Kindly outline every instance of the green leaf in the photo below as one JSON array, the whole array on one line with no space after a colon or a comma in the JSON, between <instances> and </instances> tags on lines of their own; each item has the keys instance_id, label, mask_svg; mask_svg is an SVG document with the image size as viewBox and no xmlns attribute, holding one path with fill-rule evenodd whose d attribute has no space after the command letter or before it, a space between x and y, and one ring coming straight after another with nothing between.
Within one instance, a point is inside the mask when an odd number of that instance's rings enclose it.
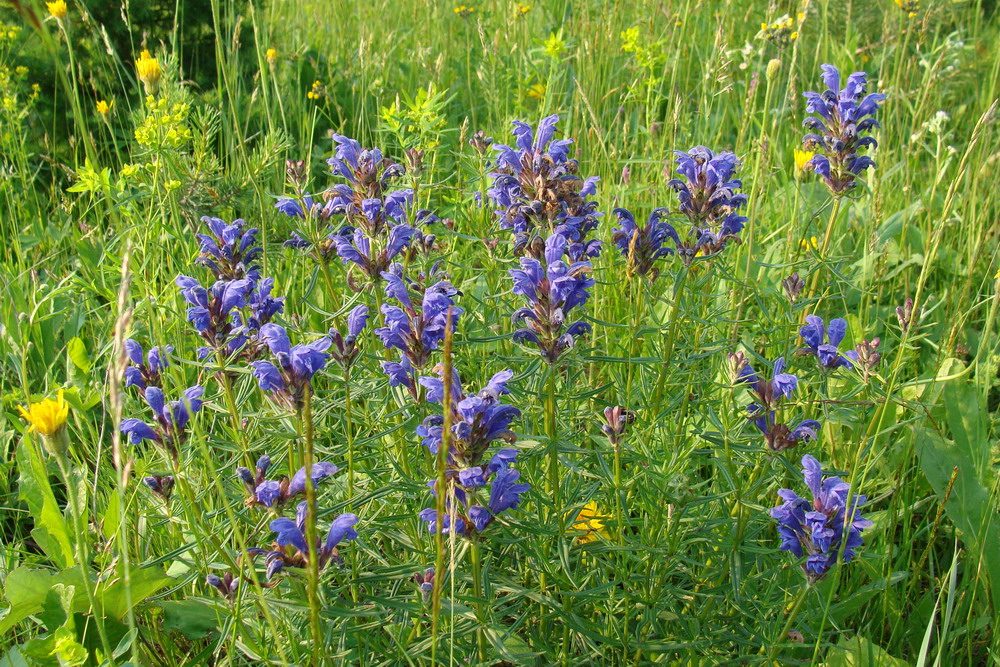
<instances>
[{"instance_id":1,"label":"green leaf","mask_svg":"<svg viewBox=\"0 0 1000 667\"><path fill-rule=\"evenodd\" d=\"M157 567L132 568L129 572L129 582L127 587L123 570L120 566L117 575L109 580L107 586L99 587L96 594L99 603L107 614L119 619L123 618L130 608L134 607L155 593L172 584L174 579L166 575L162 569Z\"/></svg>"},{"instance_id":2,"label":"green leaf","mask_svg":"<svg viewBox=\"0 0 1000 667\"><path fill-rule=\"evenodd\" d=\"M191 599L179 601L162 601L157 604L165 613L164 628L178 631L189 639L194 640L200 639L216 631L220 617L214 607L196 600Z\"/></svg>"},{"instance_id":3,"label":"green leaf","mask_svg":"<svg viewBox=\"0 0 1000 667\"><path fill-rule=\"evenodd\" d=\"M0 618L0 633L4 633L12 627L25 619L42 611L50 590L56 585L60 584L74 587L74 611L84 611L87 607L86 597L83 593L83 582L79 568L71 568L57 572L20 567L12 571L7 577L4 587L4 596L10 605Z\"/></svg>"},{"instance_id":4,"label":"green leaf","mask_svg":"<svg viewBox=\"0 0 1000 667\"><path fill-rule=\"evenodd\" d=\"M835 646L830 649L823 667L908 667L908 662L893 657L880 647L863 637L857 636L849 639L843 639Z\"/></svg>"},{"instance_id":5,"label":"green leaf","mask_svg":"<svg viewBox=\"0 0 1000 667\"><path fill-rule=\"evenodd\" d=\"M91 367L91 363L85 343L78 337L74 337L69 342L67 347L68 357L73 364L84 373L88 373Z\"/></svg>"},{"instance_id":6,"label":"green leaf","mask_svg":"<svg viewBox=\"0 0 1000 667\"><path fill-rule=\"evenodd\" d=\"M31 533L35 540L50 559L60 568L64 568L74 563L73 549L66 521L51 489L46 469L38 448L29 443L17 448L16 459L20 474L18 482L19 496L27 505L35 526Z\"/></svg>"}]
</instances>

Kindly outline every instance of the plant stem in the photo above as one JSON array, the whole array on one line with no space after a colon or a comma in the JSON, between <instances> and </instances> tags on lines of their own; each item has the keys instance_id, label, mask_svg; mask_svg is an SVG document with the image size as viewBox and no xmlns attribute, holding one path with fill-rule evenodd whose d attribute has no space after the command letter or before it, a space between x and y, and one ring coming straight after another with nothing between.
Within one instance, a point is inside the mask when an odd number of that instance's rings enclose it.
<instances>
[{"instance_id":1,"label":"plant stem","mask_svg":"<svg viewBox=\"0 0 1000 667\"><path fill-rule=\"evenodd\" d=\"M811 588L810 584L806 583L795 602L781 631L771 644L770 648L767 655L767 662L770 663L774 661L777 654L779 645L787 636Z\"/></svg>"},{"instance_id":2,"label":"plant stem","mask_svg":"<svg viewBox=\"0 0 1000 667\"><path fill-rule=\"evenodd\" d=\"M826 262L828 258L828 251L832 237L833 230L835 226L839 213L841 204L841 197L835 197L833 201L833 205L820 249L820 256L823 262ZM812 277L807 298L811 299L815 296L819 281L820 271L817 270Z\"/></svg>"},{"instance_id":3,"label":"plant stem","mask_svg":"<svg viewBox=\"0 0 1000 667\"><path fill-rule=\"evenodd\" d=\"M482 583L481 560L481 546L478 538L474 538L471 543L471 555L473 570L473 590L476 601L477 617L478 622L476 631L478 652L480 662L484 662L487 660L485 636L482 629L483 624L484 604L484 595Z\"/></svg>"},{"instance_id":4,"label":"plant stem","mask_svg":"<svg viewBox=\"0 0 1000 667\"><path fill-rule=\"evenodd\" d=\"M453 307L449 306L446 317L445 335L442 353L443 361L443 390L442 407L443 411L442 440L437 452L436 463L437 478L435 540L436 553L435 564L435 573L433 582L431 663L436 665L439 634L440 608L444 563L444 541L442 532L445 514L445 496L447 492L446 479L447 456L451 449L452 409L452 384L453 380L452 361L453 325Z\"/></svg>"},{"instance_id":5,"label":"plant stem","mask_svg":"<svg viewBox=\"0 0 1000 667\"><path fill-rule=\"evenodd\" d=\"M307 505L306 524L306 542L309 548L308 569L308 600L310 611L312 665L320 665L320 651L322 644L322 637L320 619L319 580L319 556L317 546L317 504L312 472L314 459L311 386L306 384L303 396L303 402L300 419L301 423L300 431L304 431L304 441L305 492Z\"/></svg>"},{"instance_id":6,"label":"plant stem","mask_svg":"<svg viewBox=\"0 0 1000 667\"><path fill-rule=\"evenodd\" d=\"M677 327L679 319L678 315L682 291L684 288L689 271L689 267L685 264L676 283L672 298L671 310L668 316L670 322L658 377L653 396L652 404L654 408L653 417L659 414L663 392L666 380L668 367L671 359L676 338Z\"/></svg>"},{"instance_id":7,"label":"plant stem","mask_svg":"<svg viewBox=\"0 0 1000 667\"><path fill-rule=\"evenodd\" d=\"M558 440L556 416L556 380L558 369L554 366L549 366L546 384L546 391L544 409L545 432L549 443L548 456L548 492L553 501L553 512L558 514L560 498L560 483L558 453Z\"/></svg>"}]
</instances>

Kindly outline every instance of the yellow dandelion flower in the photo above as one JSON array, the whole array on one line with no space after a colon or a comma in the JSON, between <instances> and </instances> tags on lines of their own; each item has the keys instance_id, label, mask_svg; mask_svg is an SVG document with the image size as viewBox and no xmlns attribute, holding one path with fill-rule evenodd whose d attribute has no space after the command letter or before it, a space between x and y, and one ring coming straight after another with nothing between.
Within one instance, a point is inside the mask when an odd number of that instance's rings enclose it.
<instances>
[{"instance_id":1,"label":"yellow dandelion flower","mask_svg":"<svg viewBox=\"0 0 1000 667\"><path fill-rule=\"evenodd\" d=\"M157 59L151 55L148 50L142 50L136 63L136 67L139 78L147 88L147 94L154 94L158 86L162 72L160 65Z\"/></svg>"},{"instance_id":2,"label":"yellow dandelion flower","mask_svg":"<svg viewBox=\"0 0 1000 667\"><path fill-rule=\"evenodd\" d=\"M68 8L65 0L56 0L53 2L46 2L46 6L49 12L49 14L58 20L65 18L68 12Z\"/></svg>"},{"instance_id":3,"label":"yellow dandelion flower","mask_svg":"<svg viewBox=\"0 0 1000 667\"><path fill-rule=\"evenodd\" d=\"M457 16L463 19L467 19L476 11L475 8L464 5L461 5L454 8L454 11Z\"/></svg>"},{"instance_id":4,"label":"yellow dandelion flower","mask_svg":"<svg viewBox=\"0 0 1000 667\"><path fill-rule=\"evenodd\" d=\"M319 100L325 93L325 91L322 82L316 79L313 83L310 89L307 93L307 99L312 100Z\"/></svg>"},{"instance_id":5,"label":"yellow dandelion flower","mask_svg":"<svg viewBox=\"0 0 1000 667\"><path fill-rule=\"evenodd\" d=\"M811 151L795 149L794 152L794 160L797 173L798 172L805 172L807 163L814 157L815 153Z\"/></svg>"},{"instance_id":6,"label":"yellow dandelion flower","mask_svg":"<svg viewBox=\"0 0 1000 667\"><path fill-rule=\"evenodd\" d=\"M269 65L273 65L276 63L278 54L276 48L268 48L265 52L265 59Z\"/></svg>"},{"instance_id":7,"label":"yellow dandelion flower","mask_svg":"<svg viewBox=\"0 0 1000 667\"><path fill-rule=\"evenodd\" d=\"M56 399L46 398L39 402L30 404L27 409L18 405L18 410L22 418L30 424L32 429L41 435L43 444L48 452L55 456L64 456L68 443L66 432L66 424L69 412L69 405L64 399L63 391L59 390Z\"/></svg>"},{"instance_id":8,"label":"yellow dandelion flower","mask_svg":"<svg viewBox=\"0 0 1000 667\"><path fill-rule=\"evenodd\" d=\"M515 18L520 18L524 16L531 10L531 6L522 3L518 3L515 5L514 14Z\"/></svg>"},{"instance_id":9,"label":"yellow dandelion flower","mask_svg":"<svg viewBox=\"0 0 1000 667\"><path fill-rule=\"evenodd\" d=\"M109 102L103 99L97 101L96 105L96 109L98 113L102 116L106 118L108 117L113 107L114 103L113 99Z\"/></svg>"},{"instance_id":10,"label":"yellow dandelion flower","mask_svg":"<svg viewBox=\"0 0 1000 667\"><path fill-rule=\"evenodd\" d=\"M574 521L566 530L566 536L576 536L575 544L587 544L598 540L598 536L609 539L609 534L604 524L604 520L610 518L610 515L602 513L596 501L591 500L578 513Z\"/></svg>"}]
</instances>

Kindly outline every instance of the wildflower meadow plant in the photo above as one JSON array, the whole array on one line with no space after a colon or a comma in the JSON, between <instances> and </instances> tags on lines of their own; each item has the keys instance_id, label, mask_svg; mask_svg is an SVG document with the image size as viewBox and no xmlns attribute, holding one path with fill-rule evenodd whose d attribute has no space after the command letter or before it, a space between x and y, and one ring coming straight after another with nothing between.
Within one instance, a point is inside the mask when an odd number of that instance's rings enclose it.
<instances>
[{"instance_id":1,"label":"wildflower meadow plant","mask_svg":"<svg viewBox=\"0 0 1000 667\"><path fill-rule=\"evenodd\" d=\"M794 447L801 443L816 440L821 426L818 421L810 419L802 420L793 428L777 420L784 399L790 399L798 386L798 379L795 375L785 372L785 361L782 357L775 361L771 380L760 377L740 352L729 356L735 375L735 385L747 385L754 400L746 408L748 421L756 426L761 432L769 449L778 452Z\"/></svg>"},{"instance_id":2,"label":"wildflower meadow plant","mask_svg":"<svg viewBox=\"0 0 1000 667\"><path fill-rule=\"evenodd\" d=\"M842 354L838 349L847 332L847 322L842 317L831 320L828 327L824 327L823 319L815 315L806 315L806 325L801 327L799 334L807 347L800 349L800 354L808 354L816 357L821 367L825 369L832 369L841 367L852 368L858 360L858 352L854 350L849 350Z\"/></svg>"},{"instance_id":3,"label":"wildflower meadow plant","mask_svg":"<svg viewBox=\"0 0 1000 667\"><path fill-rule=\"evenodd\" d=\"M578 321L567 325L567 318L572 310L586 303L590 295L588 291L596 283L590 276L593 268L588 260L581 260L568 263L562 259L569 243L560 233L554 233L546 239L542 261L533 257L521 257L519 269L508 270L513 282L513 293L525 297L531 306L518 308L511 316L512 323L524 325L513 334L514 341L526 345L536 346L544 360L554 365L565 351L573 347L576 339L592 330L588 322Z\"/></svg>"},{"instance_id":4,"label":"wildflower meadow plant","mask_svg":"<svg viewBox=\"0 0 1000 667\"><path fill-rule=\"evenodd\" d=\"M173 346L168 345L162 350L157 346L152 347L144 358L143 349L139 343L131 338L125 341L126 353L130 364L125 370L124 378L126 387L133 386L143 391L149 386L161 387L161 372L169 366L166 355L174 352Z\"/></svg>"},{"instance_id":5,"label":"wildflower meadow plant","mask_svg":"<svg viewBox=\"0 0 1000 667\"><path fill-rule=\"evenodd\" d=\"M358 521L358 515L351 513L342 513L332 521L325 539L318 537L315 544L310 545L306 537L307 503L303 501L297 505L295 520L281 517L270 522L270 530L276 534L274 543L270 549L254 548L248 550L248 554L254 557L264 555L266 566L266 579L271 580L287 568L305 568L310 566L315 558L315 564L321 570L329 565L342 563L338 547L343 543L357 539L358 533L354 527Z\"/></svg>"},{"instance_id":6,"label":"wildflower meadow plant","mask_svg":"<svg viewBox=\"0 0 1000 667\"><path fill-rule=\"evenodd\" d=\"M204 387L196 385L184 390L181 399L168 402L162 389L154 386L147 386L144 392L144 398L153 414L155 422L151 425L139 419L129 418L122 420L119 430L129 436L130 444L137 444L146 439L161 446L176 460L179 455L179 448L187 438L187 427L193 415L199 412L203 404Z\"/></svg>"},{"instance_id":7,"label":"wildflower meadow plant","mask_svg":"<svg viewBox=\"0 0 1000 667\"><path fill-rule=\"evenodd\" d=\"M550 115L540 120L536 133L528 123L514 121L515 146L492 144L497 154L491 176L493 182L487 193L497 210L501 228L511 231L514 236L514 254L529 254L537 259L543 256L545 238L550 234L558 234L568 240L563 249L573 261L600 255L601 240L586 238L597 226L602 213L597 210L597 202L587 200L596 194L597 177L581 178L578 174L579 164L567 156L572 139L555 139L558 115Z\"/></svg>"},{"instance_id":8,"label":"wildflower meadow plant","mask_svg":"<svg viewBox=\"0 0 1000 667\"><path fill-rule=\"evenodd\" d=\"M674 254L681 245L680 239L672 225L664 220L668 214L668 210L664 208L655 209L650 215L645 225L641 227L637 224L632 213L625 208L616 208L613 212L618 220L619 226L612 231L612 240L626 261L626 275L650 276L655 280L659 273L655 266L658 260ZM668 239L674 242L674 249L665 244Z\"/></svg>"},{"instance_id":9,"label":"wildflower meadow plant","mask_svg":"<svg viewBox=\"0 0 1000 667\"><path fill-rule=\"evenodd\" d=\"M259 505L269 508L280 508L295 496L306 494L306 468L302 467L290 478L284 477L279 480L269 480L265 477L271 465L270 456L263 455L257 459L254 472L245 467L236 467L236 474L243 483L247 493L246 505ZM313 463L311 470L312 483L315 488L321 480L337 473L339 469L334 464L326 462Z\"/></svg>"},{"instance_id":10,"label":"wildflower meadow plant","mask_svg":"<svg viewBox=\"0 0 1000 667\"><path fill-rule=\"evenodd\" d=\"M785 502L770 511L772 517L777 520L777 528L781 543L780 549L791 553L798 558L807 557L802 567L809 582L815 582L824 577L838 560L847 563L855 557L857 549L864 544L861 532L872 526L872 522L862 517L858 509L866 503L865 495L851 495L849 484L838 477L823 477L822 466L814 457L807 455L802 458L804 480L812 495L812 501L803 498L790 489L780 489L777 494Z\"/></svg>"},{"instance_id":11,"label":"wildflower meadow plant","mask_svg":"<svg viewBox=\"0 0 1000 667\"><path fill-rule=\"evenodd\" d=\"M463 311L455 305L454 298L459 291L444 278L425 287L426 280L419 276L417 280L410 280L404 275L402 266L396 263L383 276L386 282L385 294L400 305L383 304L381 308L385 325L374 331L387 349L395 349L399 354L399 361L382 361L381 367L389 379L390 386L406 387L415 401L419 396L416 374L428 366L432 354L443 342L449 317L454 327ZM427 277L431 280L442 275L433 267Z\"/></svg>"},{"instance_id":12,"label":"wildflower meadow plant","mask_svg":"<svg viewBox=\"0 0 1000 667\"><path fill-rule=\"evenodd\" d=\"M827 88L823 93L805 92L807 111L818 115L807 117L803 124L810 132L803 137L804 149L817 153L808 161L807 166L820 176L832 195L838 198L856 187L856 177L866 169L875 167L875 163L869 156L858 154L862 149L878 147L875 138L866 134L880 127L875 115L886 95L867 92L867 73L858 71L850 75L841 90L841 74L834 65L824 64L822 79Z\"/></svg>"},{"instance_id":13,"label":"wildflower meadow plant","mask_svg":"<svg viewBox=\"0 0 1000 667\"><path fill-rule=\"evenodd\" d=\"M669 181L668 186L676 191L679 203L679 212L687 218L691 225L689 239L678 245L677 252L687 265L698 255L713 255L721 252L730 241L739 242L741 233L748 220L736 212L747 203L747 195L737 192L743 184L735 175L740 162L733 152L716 153L703 146L697 146L686 152L676 151L677 172L682 178Z\"/></svg>"},{"instance_id":14,"label":"wildflower meadow plant","mask_svg":"<svg viewBox=\"0 0 1000 667\"><path fill-rule=\"evenodd\" d=\"M274 361L264 360L251 362L252 372L260 387L274 403L291 411L299 411L302 407L305 393L309 388L313 376L325 366L330 357L327 351L332 343L331 338L324 336L310 343L292 346L286 330L281 326L274 324L268 324L261 328L260 337L273 356Z\"/></svg>"},{"instance_id":15,"label":"wildflower meadow plant","mask_svg":"<svg viewBox=\"0 0 1000 667\"><path fill-rule=\"evenodd\" d=\"M470 396L464 394L456 372L451 383L451 430L446 458L445 489L440 488L440 479L430 480L429 485L434 495L444 492L446 516L439 518L437 508L431 507L420 512L420 518L427 523L431 533L437 532L439 524L443 533L452 532L468 536L484 530L502 513L519 505L522 494L530 489L530 484L519 482L520 472L513 467L517 457L516 449L501 449L484 464L487 454L494 442L501 440L512 444L517 439L509 427L521 414L518 408L500 402L500 397L509 393L507 383L513 376L513 371L505 370L494 375L479 394ZM425 419L415 431L430 452L436 455L443 442L445 417L436 413ZM419 382L427 388L427 401L444 405L445 399L444 377L422 377ZM488 497L484 488L489 484Z\"/></svg>"}]
</instances>

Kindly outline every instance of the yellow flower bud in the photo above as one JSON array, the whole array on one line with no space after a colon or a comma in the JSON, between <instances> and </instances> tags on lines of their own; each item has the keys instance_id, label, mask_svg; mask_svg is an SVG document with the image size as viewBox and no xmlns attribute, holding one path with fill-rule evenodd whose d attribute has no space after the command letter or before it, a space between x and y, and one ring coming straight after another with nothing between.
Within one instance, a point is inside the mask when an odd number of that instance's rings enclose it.
<instances>
[{"instance_id":1,"label":"yellow flower bud","mask_svg":"<svg viewBox=\"0 0 1000 667\"><path fill-rule=\"evenodd\" d=\"M778 59L772 59L768 62L765 73L766 80L770 82L776 77L779 72L781 68L781 61Z\"/></svg>"}]
</instances>

